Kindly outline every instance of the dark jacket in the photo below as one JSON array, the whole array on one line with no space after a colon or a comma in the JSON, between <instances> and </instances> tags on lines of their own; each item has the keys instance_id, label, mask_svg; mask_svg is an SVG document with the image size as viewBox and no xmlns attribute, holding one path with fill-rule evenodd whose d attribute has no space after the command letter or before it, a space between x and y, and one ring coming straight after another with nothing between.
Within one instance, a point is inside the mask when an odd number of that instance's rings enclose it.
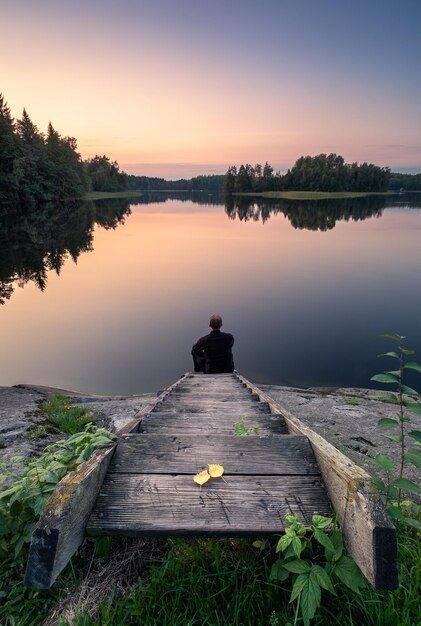
<instances>
[{"instance_id":1,"label":"dark jacket","mask_svg":"<svg viewBox=\"0 0 421 626\"><path fill-rule=\"evenodd\" d=\"M232 347L234 343L234 339L231 334L222 332L219 330L212 330L209 334L200 338L192 347L192 353L194 357L205 357L204 373L226 373L234 371L234 365L232 351Z\"/></svg>"}]
</instances>

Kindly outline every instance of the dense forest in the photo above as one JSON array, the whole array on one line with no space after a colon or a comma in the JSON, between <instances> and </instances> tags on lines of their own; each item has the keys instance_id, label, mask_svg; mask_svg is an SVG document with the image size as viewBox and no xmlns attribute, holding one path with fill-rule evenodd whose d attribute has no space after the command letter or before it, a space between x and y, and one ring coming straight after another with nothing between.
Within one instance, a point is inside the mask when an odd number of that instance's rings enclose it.
<instances>
[{"instance_id":1,"label":"dense forest","mask_svg":"<svg viewBox=\"0 0 421 626\"><path fill-rule=\"evenodd\" d=\"M372 164L364 163L359 165L358 163L346 164L342 156L334 154L320 154L314 157L308 156L302 157L297 160L294 166L283 175L274 172L273 168L267 163L263 166L259 164L253 167L249 164L241 165L238 169L234 166L229 168L225 175L224 188L226 193L237 193L271 191L288 191L292 190L336 192L379 192L388 190L391 173L389 168L383 168Z\"/></svg>"},{"instance_id":2,"label":"dense forest","mask_svg":"<svg viewBox=\"0 0 421 626\"><path fill-rule=\"evenodd\" d=\"M421 173L417 174L412 174L392 173L391 176L389 186L390 190L397 191L403 190L408 191L421 191Z\"/></svg>"},{"instance_id":3,"label":"dense forest","mask_svg":"<svg viewBox=\"0 0 421 626\"><path fill-rule=\"evenodd\" d=\"M62 137L49 122L47 134L41 133L24 108L21 119L14 120L7 104L0 93L0 203L4 205L16 205L34 207L49 201L63 201L82 197L87 190L110 191L119 191L127 188L126 174L120 172L117 162L112 162L105 156L97 156L84 162L77 150L76 140L72 137Z\"/></svg>"},{"instance_id":4,"label":"dense forest","mask_svg":"<svg viewBox=\"0 0 421 626\"><path fill-rule=\"evenodd\" d=\"M128 183L128 189L147 191L206 191L210 193L222 193L224 184L224 175L205 175L194 177L190 179L182 179L170 181L163 178L140 176L130 175L127 177Z\"/></svg>"}]
</instances>

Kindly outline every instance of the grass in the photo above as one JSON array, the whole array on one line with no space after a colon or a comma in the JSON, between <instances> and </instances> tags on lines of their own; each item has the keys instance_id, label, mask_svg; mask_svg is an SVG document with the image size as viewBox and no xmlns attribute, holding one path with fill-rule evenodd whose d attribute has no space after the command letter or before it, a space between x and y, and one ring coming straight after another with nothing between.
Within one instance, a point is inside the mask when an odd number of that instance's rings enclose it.
<instances>
[{"instance_id":1,"label":"grass","mask_svg":"<svg viewBox=\"0 0 421 626\"><path fill-rule=\"evenodd\" d=\"M121 597L117 589L111 590L107 598L99 603L96 611L91 616L87 611L78 613L68 622L64 619L58 622L59 626L136 626L140 624L151 626L287 626L294 624L294 604L289 604L290 588L287 583L272 583L268 581L270 568L275 559L275 541L265 541L262 548L253 548L252 540L176 539L167 541L167 549L158 560L151 561L145 577L137 582L127 594ZM320 610L311 622L312 626L414 626L419 623L421 590L421 545L418 532L413 529L399 528L400 588L392 592L377 592L368 586L357 596L341 585L336 588L337 596L325 593ZM296 626L303 626L299 618Z\"/></svg>"},{"instance_id":2,"label":"grass","mask_svg":"<svg viewBox=\"0 0 421 626\"><path fill-rule=\"evenodd\" d=\"M38 404L39 410L42 414L46 416L49 422L55 426L60 430L68 434L74 434L82 430L89 423L95 423L97 419L93 413L87 409L82 407L72 407L70 400L66 396L60 395L52 395L47 398Z\"/></svg>"},{"instance_id":3,"label":"grass","mask_svg":"<svg viewBox=\"0 0 421 626\"><path fill-rule=\"evenodd\" d=\"M271 192L253 193L247 193L235 194L233 195L250 196L256 196L268 198L280 198L294 200L307 200L330 199L353 198L360 198L373 195L392 195L396 192L329 192L307 191L269 191Z\"/></svg>"},{"instance_id":4,"label":"grass","mask_svg":"<svg viewBox=\"0 0 421 626\"><path fill-rule=\"evenodd\" d=\"M83 198L85 200L93 200L117 198L128 198L141 196L143 192L139 191L132 190L130 191L106 192L100 192L94 191L86 193Z\"/></svg>"},{"instance_id":5,"label":"grass","mask_svg":"<svg viewBox=\"0 0 421 626\"><path fill-rule=\"evenodd\" d=\"M53 424L46 422L46 423L35 426L29 429L27 433L26 438L30 440L34 440L46 438L50 434L56 430Z\"/></svg>"},{"instance_id":6,"label":"grass","mask_svg":"<svg viewBox=\"0 0 421 626\"><path fill-rule=\"evenodd\" d=\"M350 398L346 400L346 404L350 406L357 406L361 403L360 402L357 398Z\"/></svg>"}]
</instances>

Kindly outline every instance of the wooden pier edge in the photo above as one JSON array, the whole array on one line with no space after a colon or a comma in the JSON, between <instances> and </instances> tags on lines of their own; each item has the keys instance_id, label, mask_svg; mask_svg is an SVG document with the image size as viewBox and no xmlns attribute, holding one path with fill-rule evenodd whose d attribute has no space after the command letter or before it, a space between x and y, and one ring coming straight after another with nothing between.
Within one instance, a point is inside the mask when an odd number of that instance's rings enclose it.
<instances>
[{"instance_id":1,"label":"wooden pier edge","mask_svg":"<svg viewBox=\"0 0 421 626\"><path fill-rule=\"evenodd\" d=\"M46 589L52 586L57 577L67 564L84 540L86 524L101 487L116 446L116 442L109 446L96 450L88 461L83 463L74 471L69 473L58 483L41 516L32 534L24 582L26 587L37 589ZM117 437L136 431L144 415L151 412L181 382L191 375L187 373L166 389L153 401L136 414L133 419L116 432Z\"/></svg>"},{"instance_id":2,"label":"wooden pier edge","mask_svg":"<svg viewBox=\"0 0 421 626\"><path fill-rule=\"evenodd\" d=\"M268 403L272 412L282 415L290 434L306 435L309 439L319 465L326 488L344 534L345 543L348 551L370 583L378 590L391 590L398 587L397 555L397 543L396 530L385 511L370 475L269 396L237 372L235 373L239 380L243 383L264 402Z\"/></svg>"}]
</instances>

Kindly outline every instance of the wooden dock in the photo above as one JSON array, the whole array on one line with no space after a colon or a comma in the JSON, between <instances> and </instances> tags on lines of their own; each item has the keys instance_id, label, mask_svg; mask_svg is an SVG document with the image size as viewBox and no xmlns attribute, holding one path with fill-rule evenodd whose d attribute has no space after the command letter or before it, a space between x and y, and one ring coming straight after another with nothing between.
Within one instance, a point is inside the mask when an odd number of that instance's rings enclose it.
<instances>
[{"instance_id":1,"label":"wooden dock","mask_svg":"<svg viewBox=\"0 0 421 626\"><path fill-rule=\"evenodd\" d=\"M308 524L313 514L332 515L334 508L343 527L348 549L368 579L378 588L394 588L396 584L396 534L377 498L372 494L370 477L334 448L237 373L212 375L187 374L169 388L122 430L117 445L97 451L91 459L61 482L33 534L25 582L30 587L44 588L50 586L83 539L84 535L172 536L263 536L284 532L284 514L292 513ZM224 466L223 478L212 479L200 487L192 478L210 463ZM247 429L258 429L245 436L234 435L234 425L241 420Z\"/></svg>"}]
</instances>

